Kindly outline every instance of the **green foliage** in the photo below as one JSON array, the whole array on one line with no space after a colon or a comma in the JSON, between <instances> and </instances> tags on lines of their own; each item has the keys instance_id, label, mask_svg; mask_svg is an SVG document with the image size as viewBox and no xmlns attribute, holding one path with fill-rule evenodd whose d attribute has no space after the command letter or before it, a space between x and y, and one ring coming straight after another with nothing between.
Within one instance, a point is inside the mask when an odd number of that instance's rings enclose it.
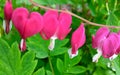
<instances>
[{"instance_id":1,"label":"green foliage","mask_svg":"<svg viewBox=\"0 0 120 75\"><path fill-rule=\"evenodd\" d=\"M37 60L35 60L35 53L34 53L31 51L26 52L24 55L23 54L21 58L21 53L19 49L18 48L18 44L16 42L12 44L12 46L10 47L7 42L1 39L0 40L0 75L10 75L8 74L13 75L32 75L32 72L33 74L35 68L37 64Z\"/></svg>"},{"instance_id":2,"label":"green foliage","mask_svg":"<svg viewBox=\"0 0 120 75\"><path fill-rule=\"evenodd\" d=\"M45 75L45 69L43 67L41 68L34 73L33 75Z\"/></svg>"},{"instance_id":3,"label":"green foliage","mask_svg":"<svg viewBox=\"0 0 120 75\"><path fill-rule=\"evenodd\" d=\"M97 63L93 63L92 61L92 57L96 54L96 50L91 47L92 40L91 36L97 31L99 27L93 26L86 23L85 22L86 36L86 42L83 47L82 46L79 50L78 56L74 57L76 58L71 59L68 54L68 50L71 46L70 40L71 38L72 33L77 29L82 21L75 17L72 17L72 23L71 27L72 29L68 36L63 40L59 40L57 39L55 43L55 47L53 51L50 51L48 48L50 41L51 40L45 40L41 37L39 33L33 36L26 39L26 43L27 49L25 52L21 52L18 48L18 42L19 44L21 38L18 32L13 25L12 29L9 34L6 34L3 29L2 24L3 26L4 14L4 10L5 0L0 0L0 75L53 75L53 73L51 69L50 62L51 60L52 67L54 71L55 75L120 75L120 56L118 56L115 60L111 61L108 59L101 57ZM49 7L56 8L56 6L59 6L59 10L63 8L61 7L65 5L70 8L70 11L92 22L98 23L101 24L113 25L120 26L120 1L118 0L32 0L40 4ZM26 7L30 12L35 11L44 14L45 10L36 6L34 6L28 1L30 0L12 0L12 4L14 8L14 9L18 7ZM111 29L111 31L116 32L120 29ZM109 62L111 65L109 68L108 65Z\"/></svg>"}]
</instances>

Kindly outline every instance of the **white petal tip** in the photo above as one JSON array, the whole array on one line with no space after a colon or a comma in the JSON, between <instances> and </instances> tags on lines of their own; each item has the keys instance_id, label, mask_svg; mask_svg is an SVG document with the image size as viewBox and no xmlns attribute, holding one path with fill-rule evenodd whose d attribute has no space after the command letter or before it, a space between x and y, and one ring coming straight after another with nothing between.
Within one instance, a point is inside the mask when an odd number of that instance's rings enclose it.
<instances>
[{"instance_id":1,"label":"white petal tip","mask_svg":"<svg viewBox=\"0 0 120 75\"><path fill-rule=\"evenodd\" d=\"M97 49L97 54L94 55L92 59L92 62L98 62L98 60L102 54L102 51L99 49Z\"/></svg>"},{"instance_id":2,"label":"white petal tip","mask_svg":"<svg viewBox=\"0 0 120 75\"><path fill-rule=\"evenodd\" d=\"M6 30L6 24L4 19L3 21L3 28L5 32Z\"/></svg>"},{"instance_id":3,"label":"white petal tip","mask_svg":"<svg viewBox=\"0 0 120 75\"><path fill-rule=\"evenodd\" d=\"M55 46L55 41L57 38L58 37L53 37L55 36L51 37L50 42L50 44L48 48L51 52L54 48Z\"/></svg>"},{"instance_id":4,"label":"white petal tip","mask_svg":"<svg viewBox=\"0 0 120 75\"><path fill-rule=\"evenodd\" d=\"M98 62L98 58L99 59L97 55L95 55L94 57L93 55L92 62Z\"/></svg>"},{"instance_id":5,"label":"white petal tip","mask_svg":"<svg viewBox=\"0 0 120 75\"><path fill-rule=\"evenodd\" d=\"M10 27L9 27L11 31L12 27L12 19L10 22Z\"/></svg>"},{"instance_id":6,"label":"white petal tip","mask_svg":"<svg viewBox=\"0 0 120 75\"><path fill-rule=\"evenodd\" d=\"M69 56L71 59L77 56L78 54L78 49L76 53L77 54L72 54L72 50L71 47L68 51Z\"/></svg>"},{"instance_id":7,"label":"white petal tip","mask_svg":"<svg viewBox=\"0 0 120 75\"><path fill-rule=\"evenodd\" d=\"M118 55L115 54L113 55L108 59L111 61L115 59Z\"/></svg>"},{"instance_id":8,"label":"white petal tip","mask_svg":"<svg viewBox=\"0 0 120 75\"><path fill-rule=\"evenodd\" d=\"M49 46L48 48L51 52L54 48L53 46Z\"/></svg>"}]
</instances>

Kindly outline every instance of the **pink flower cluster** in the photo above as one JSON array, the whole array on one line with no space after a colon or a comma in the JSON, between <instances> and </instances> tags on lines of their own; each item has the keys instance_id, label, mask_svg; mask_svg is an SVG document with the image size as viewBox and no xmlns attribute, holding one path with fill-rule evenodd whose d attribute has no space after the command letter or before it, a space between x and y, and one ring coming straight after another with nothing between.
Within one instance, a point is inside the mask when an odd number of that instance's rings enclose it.
<instances>
[{"instance_id":1,"label":"pink flower cluster","mask_svg":"<svg viewBox=\"0 0 120 75\"><path fill-rule=\"evenodd\" d=\"M97 53L98 54L94 55L93 60L93 62L97 62L101 55L105 58L110 58L108 59L112 60L117 57L117 56L120 52L120 32L116 33L114 32L110 32L110 30L108 28L104 27L101 28L97 30L99 31L97 31L95 37L93 34L92 39L92 47L96 49L97 49Z\"/></svg>"},{"instance_id":2,"label":"pink flower cluster","mask_svg":"<svg viewBox=\"0 0 120 75\"><path fill-rule=\"evenodd\" d=\"M6 11L4 11L5 19L5 23L7 24L4 24L6 33L8 33L10 31L10 27L9 23L11 19L13 24L18 31L21 37L21 41L19 46L21 51L25 51L26 49L26 40L27 38L32 36L38 33L40 33L40 35L44 38L42 39L49 40L50 38L50 44L48 48L50 49L48 50L52 50L54 49L55 41L56 39L63 40L68 34L71 30L70 25L71 27L72 21L72 16L69 14L64 12L58 13L58 11L49 10L47 11L46 12L43 16L39 13L37 12L32 12L30 13L27 9L22 7L18 8L16 8L13 12L12 4L11 0L8 0L6 3L4 10ZM72 58L78 54L78 48L79 48L84 45L86 39L85 32L84 24L82 23L78 29L73 32L71 40L71 45L72 47L68 52L71 58Z\"/></svg>"},{"instance_id":3,"label":"pink flower cluster","mask_svg":"<svg viewBox=\"0 0 120 75\"><path fill-rule=\"evenodd\" d=\"M32 36L38 33L42 36L42 38L46 40L50 40L49 50L53 50L55 45L55 40L57 39L62 40L70 33L71 29L70 27L72 23L72 16L69 14L64 12L58 13L58 11L49 10L42 16L40 13L36 12L32 12L30 13L27 9L22 7L18 8L16 8L13 12L12 4L11 0L6 0L6 3L4 7L4 16L5 21L3 21L3 27L6 33L8 34L11 28L12 23L13 21L13 23L15 27L18 31L21 37L21 41L19 46L21 51L25 51L26 49L26 40L27 38ZM117 56L120 52L120 32L116 33L114 32L110 32L109 28L103 27L99 29L98 30L95 35L92 36L92 47L96 49L97 49L97 54L93 56L93 62L97 62L101 55L102 56L105 58L109 58L111 60L112 60L117 57ZM85 30L84 25L82 22L81 24L73 33L71 39L71 43L72 49L71 47L68 51L70 57L72 58L78 55L78 49L82 46L83 46L86 40ZM12 19L12 22L11 21Z\"/></svg>"}]
</instances>

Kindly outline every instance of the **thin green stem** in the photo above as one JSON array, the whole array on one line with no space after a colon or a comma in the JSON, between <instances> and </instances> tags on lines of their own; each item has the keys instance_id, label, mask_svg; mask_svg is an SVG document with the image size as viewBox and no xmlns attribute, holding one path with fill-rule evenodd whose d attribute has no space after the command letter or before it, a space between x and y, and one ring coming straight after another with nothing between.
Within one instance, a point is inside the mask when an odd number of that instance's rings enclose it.
<instances>
[{"instance_id":1,"label":"thin green stem","mask_svg":"<svg viewBox=\"0 0 120 75\"><path fill-rule=\"evenodd\" d=\"M52 73L52 75L56 75L54 73L54 70L52 64L50 54L48 57L49 63Z\"/></svg>"}]
</instances>

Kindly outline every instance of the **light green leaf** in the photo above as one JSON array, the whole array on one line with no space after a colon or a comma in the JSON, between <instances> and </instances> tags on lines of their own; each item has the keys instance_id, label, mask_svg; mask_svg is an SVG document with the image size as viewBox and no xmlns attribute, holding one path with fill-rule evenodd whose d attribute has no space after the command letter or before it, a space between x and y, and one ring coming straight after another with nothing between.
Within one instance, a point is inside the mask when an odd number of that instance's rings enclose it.
<instances>
[{"instance_id":1,"label":"light green leaf","mask_svg":"<svg viewBox=\"0 0 120 75\"><path fill-rule=\"evenodd\" d=\"M48 52L43 48L41 44L39 45L32 42L29 42L28 44L27 42L28 50L31 50L35 52L36 53L36 57L40 58L44 58L48 57Z\"/></svg>"},{"instance_id":2,"label":"light green leaf","mask_svg":"<svg viewBox=\"0 0 120 75\"><path fill-rule=\"evenodd\" d=\"M52 75L52 72L48 70L46 70L46 74L48 75Z\"/></svg>"},{"instance_id":3,"label":"light green leaf","mask_svg":"<svg viewBox=\"0 0 120 75\"><path fill-rule=\"evenodd\" d=\"M12 44L12 45L10 48L7 42L1 39L0 40L0 75L32 75L32 73L33 73L36 66L37 62L38 61L34 60L35 56L35 53L31 51L29 51L26 53L21 57L21 53L19 49L18 48L18 44L16 42Z\"/></svg>"},{"instance_id":4,"label":"light green leaf","mask_svg":"<svg viewBox=\"0 0 120 75\"><path fill-rule=\"evenodd\" d=\"M68 48L62 47L63 48L59 48L52 50L54 51L50 51L50 55L53 56L59 55L67 52L68 50Z\"/></svg>"},{"instance_id":5,"label":"light green leaf","mask_svg":"<svg viewBox=\"0 0 120 75\"><path fill-rule=\"evenodd\" d=\"M57 61L57 67L60 73L63 73L64 69L64 65L62 60L58 58Z\"/></svg>"},{"instance_id":6,"label":"light green leaf","mask_svg":"<svg viewBox=\"0 0 120 75\"><path fill-rule=\"evenodd\" d=\"M42 66L42 68L38 69L33 75L45 75L45 70Z\"/></svg>"},{"instance_id":7,"label":"light green leaf","mask_svg":"<svg viewBox=\"0 0 120 75\"><path fill-rule=\"evenodd\" d=\"M87 69L85 67L81 66L76 66L72 67L68 69L68 73L78 74L81 73L85 72Z\"/></svg>"},{"instance_id":8,"label":"light green leaf","mask_svg":"<svg viewBox=\"0 0 120 75\"><path fill-rule=\"evenodd\" d=\"M117 17L114 13L110 13L110 14L107 19L106 24L109 25L118 25L119 21Z\"/></svg>"},{"instance_id":9,"label":"light green leaf","mask_svg":"<svg viewBox=\"0 0 120 75\"><path fill-rule=\"evenodd\" d=\"M49 41L44 40L39 36L41 35L36 35L28 39L27 44L28 50L31 50L35 52L36 53L36 57L39 58L47 58L48 56L48 49Z\"/></svg>"},{"instance_id":10,"label":"light green leaf","mask_svg":"<svg viewBox=\"0 0 120 75\"><path fill-rule=\"evenodd\" d=\"M22 71L23 75L31 75L33 72L37 64L37 60L33 61L35 57L35 53L32 51L28 51L27 54L26 52L22 58L21 62L23 69L22 67ZM28 63L29 63L29 64L28 65Z\"/></svg>"},{"instance_id":11,"label":"light green leaf","mask_svg":"<svg viewBox=\"0 0 120 75\"><path fill-rule=\"evenodd\" d=\"M113 62L113 67L116 71L116 75L119 75L120 73L120 61L119 63L120 59L120 56L119 56L111 62Z\"/></svg>"},{"instance_id":12,"label":"light green leaf","mask_svg":"<svg viewBox=\"0 0 120 75\"><path fill-rule=\"evenodd\" d=\"M68 54L67 52L65 55L64 60L65 66L66 68L71 67L79 63L82 57L81 54L82 56L82 52L79 48L78 53L79 54L75 57L71 59Z\"/></svg>"}]
</instances>

